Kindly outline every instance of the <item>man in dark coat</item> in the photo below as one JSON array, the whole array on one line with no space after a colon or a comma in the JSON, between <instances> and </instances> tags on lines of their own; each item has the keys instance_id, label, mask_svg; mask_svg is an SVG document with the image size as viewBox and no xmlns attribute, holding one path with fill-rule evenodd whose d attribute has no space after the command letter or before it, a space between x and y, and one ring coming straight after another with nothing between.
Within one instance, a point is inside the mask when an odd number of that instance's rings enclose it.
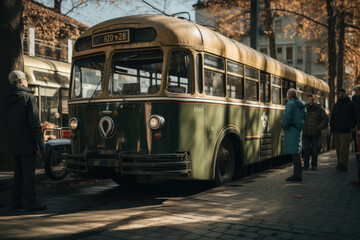
<instances>
[{"instance_id":1,"label":"man in dark coat","mask_svg":"<svg viewBox=\"0 0 360 240\"><path fill-rule=\"evenodd\" d=\"M352 98L352 100L356 106L357 112L357 121L356 132L353 136L356 155L356 157L358 164L357 171L358 175L358 179L351 182L353 185L360 186L360 151L359 146L360 144L358 140L360 139L360 85L358 85L353 88L355 94Z\"/></svg>"},{"instance_id":2,"label":"man in dark coat","mask_svg":"<svg viewBox=\"0 0 360 240\"><path fill-rule=\"evenodd\" d=\"M297 94L296 89L290 88L287 93L287 97L288 101L286 105L281 124L284 131L284 154L290 155L294 163L294 168L292 176L286 179L288 181L295 181L299 182L302 181L302 166L300 157L300 153L302 148L301 139L301 132L304 126L305 114L306 112L305 103L301 101L297 98Z\"/></svg>"},{"instance_id":3,"label":"man in dark coat","mask_svg":"<svg viewBox=\"0 0 360 240\"><path fill-rule=\"evenodd\" d=\"M308 170L309 168L310 152L312 156L312 163L311 161L312 166L311 170L317 170L318 151L318 147L319 141L321 134L321 130L327 127L328 123L328 117L324 109L320 105L315 103L315 99L313 94L308 95L306 109L307 110L304 128L303 131L304 156L304 165L303 169Z\"/></svg>"},{"instance_id":4,"label":"man in dark coat","mask_svg":"<svg viewBox=\"0 0 360 240\"><path fill-rule=\"evenodd\" d=\"M348 166L349 152L350 145L352 140L352 136L351 131L356 125L357 113L355 105L346 94L345 90L341 88L336 91L337 101L332 110L330 120L331 133L333 133L334 144L336 149L337 156L338 162L336 168L342 171L347 171Z\"/></svg>"},{"instance_id":5,"label":"man in dark coat","mask_svg":"<svg viewBox=\"0 0 360 240\"><path fill-rule=\"evenodd\" d=\"M11 85L8 91L7 100L7 106L5 112L5 127L7 131L7 139L10 153L14 158L15 163L14 178L14 186L12 198L12 209L18 209L26 206L26 210L30 211L37 210L42 210L46 209L46 205L40 203L36 200L35 191L35 184L34 180L36 157L36 151L39 146L40 152L44 152L45 148L43 136L39 119L38 110L35 97L33 95L33 91L27 88L28 84L25 74L21 71L16 70L11 72L9 75L9 80ZM25 205L22 201L22 193L24 195Z\"/></svg>"}]
</instances>

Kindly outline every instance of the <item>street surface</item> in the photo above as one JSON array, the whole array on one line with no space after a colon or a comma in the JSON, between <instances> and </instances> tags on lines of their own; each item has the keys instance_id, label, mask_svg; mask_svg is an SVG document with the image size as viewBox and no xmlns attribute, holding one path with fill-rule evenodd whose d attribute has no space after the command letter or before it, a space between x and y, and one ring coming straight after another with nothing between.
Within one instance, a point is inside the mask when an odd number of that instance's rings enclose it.
<instances>
[{"instance_id":1,"label":"street surface","mask_svg":"<svg viewBox=\"0 0 360 240\"><path fill-rule=\"evenodd\" d=\"M318 171L304 171L302 183L285 182L285 179L292 174L292 164L282 167L261 172L219 187L213 188L208 184L192 181L174 181L164 184L127 187L119 186L110 180L88 181L72 179L58 182L47 180L39 182L37 190L38 195L48 206L47 210L40 212L28 212L24 210L10 211L9 189L1 189L0 204L0 239L72 239L95 240L134 239L255 239L259 240L284 239L360 239L360 188L350 184L351 180L356 179L356 161L352 152L348 172L338 172L336 168L335 150L320 155Z\"/></svg>"}]
</instances>

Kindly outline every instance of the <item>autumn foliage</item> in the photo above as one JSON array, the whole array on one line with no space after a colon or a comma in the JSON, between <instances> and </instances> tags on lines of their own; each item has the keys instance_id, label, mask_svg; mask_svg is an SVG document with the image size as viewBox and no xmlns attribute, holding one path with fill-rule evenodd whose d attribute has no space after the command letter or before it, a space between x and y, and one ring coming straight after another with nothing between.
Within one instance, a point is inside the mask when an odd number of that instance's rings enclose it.
<instances>
[{"instance_id":1,"label":"autumn foliage","mask_svg":"<svg viewBox=\"0 0 360 240\"><path fill-rule=\"evenodd\" d=\"M284 26L284 35L290 39L296 35L309 42L312 42L312 49L318 57L314 61L325 64L328 70L327 74L331 92L337 87L353 86L360 83L360 28L358 27L360 22L360 0L259 0L260 6L260 25L265 26L267 21L273 21L275 17L279 17L283 16L294 19L286 26ZM251 0L210 0L205 2L206 9L211 15L213 19L224 34L235 39L239 39L248 33L250 25L250 6ZM266 15L266 3L270 3L271 15ZM271 32L268 27L263 27L263 33L269 36Z\"/></svg>"},{"instance_id":2,"label":"autumn foliage","mask_svg":"<svg viewBox=\"0 0 360 240\"><path fill-rule=\"evenodd\" d=\"M61 14L43 5L30 0L23 0L23 11L24 31L27 32L29 24L30 24L34 27L37 38L42 39L47 41L53 45L57 45L59 40L67 37L73 40L77 39L80 35L80 31L86 29L87 26L71 18Z\"/></svg>"}]
</instances>

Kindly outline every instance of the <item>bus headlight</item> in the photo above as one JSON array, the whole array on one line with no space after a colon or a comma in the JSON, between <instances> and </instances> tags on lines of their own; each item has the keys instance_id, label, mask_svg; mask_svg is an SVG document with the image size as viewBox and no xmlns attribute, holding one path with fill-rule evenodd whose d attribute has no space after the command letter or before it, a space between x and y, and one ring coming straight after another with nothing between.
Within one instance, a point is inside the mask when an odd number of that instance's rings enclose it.
<instances>
[{"instance_id":1,"label":"bus headlight","mask_svg":"<svg viewBox=\"0 0 360 240\"><path fill-rule=\"evenodd\" d=\"M76 120L78 119L74 117L70 119L69 122L69 128L72 130L76 130L78 128L79 124L78 120Z\"/></svg>"},{"instance_id":2,"label":"bus headlight","mask_svg":"<svg viewBox=\"0 0 360 240\"><path fill-rule=\"evenodd\" d=\"M151 115L149 119L148 126L149 124L149 126L152 130L156 130L164 126L165 122L165 119L162 117L158 115Z\"/></svg>"}]
</instances>

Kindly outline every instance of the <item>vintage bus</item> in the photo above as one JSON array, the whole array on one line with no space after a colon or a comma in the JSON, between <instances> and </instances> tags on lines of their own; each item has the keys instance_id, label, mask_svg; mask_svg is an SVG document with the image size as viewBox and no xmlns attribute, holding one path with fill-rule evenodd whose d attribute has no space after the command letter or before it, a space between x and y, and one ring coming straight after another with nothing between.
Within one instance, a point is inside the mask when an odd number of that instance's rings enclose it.
<instances>
[{"instance_id":1,"label":"vintage bus","mask_svg":"<svg viewBox=\"0 0 360 240\"><path fill-rule=\"evenodd\" d=\"M323 81L280 62L205 27L183 19L154 15L139 15L118 18L101 23L87 30L75 43L72 67L69 102L69 126L72 133L71 150L66 156L68 171L77 173L85 177L105 177L112 178L119 183L128 181L147 182L165 179L180 178L215 181L218 185L228 182L240 174L245 167L283 155L283 133L280 125L285 105L285 95L289 88L298 88L301 98L311 93L316 95L322 105L327 108L328 85Z\"/></svg>"},{"instance_id":2,"label":"vintage bus","mask_svg":"<svg viewBox=\"0 0 360 240\"><path fill-rule=\"evenodd\" d=\"M67 103L68 99L70 78L71 64L39 57L31 56L24 54L24 71L28 79L29 84L29 88L33 90L38 104L40 122L48 122L58 126L67 126L69 121L68 116L68 105Z\"/></svg>"}]
</instances>

